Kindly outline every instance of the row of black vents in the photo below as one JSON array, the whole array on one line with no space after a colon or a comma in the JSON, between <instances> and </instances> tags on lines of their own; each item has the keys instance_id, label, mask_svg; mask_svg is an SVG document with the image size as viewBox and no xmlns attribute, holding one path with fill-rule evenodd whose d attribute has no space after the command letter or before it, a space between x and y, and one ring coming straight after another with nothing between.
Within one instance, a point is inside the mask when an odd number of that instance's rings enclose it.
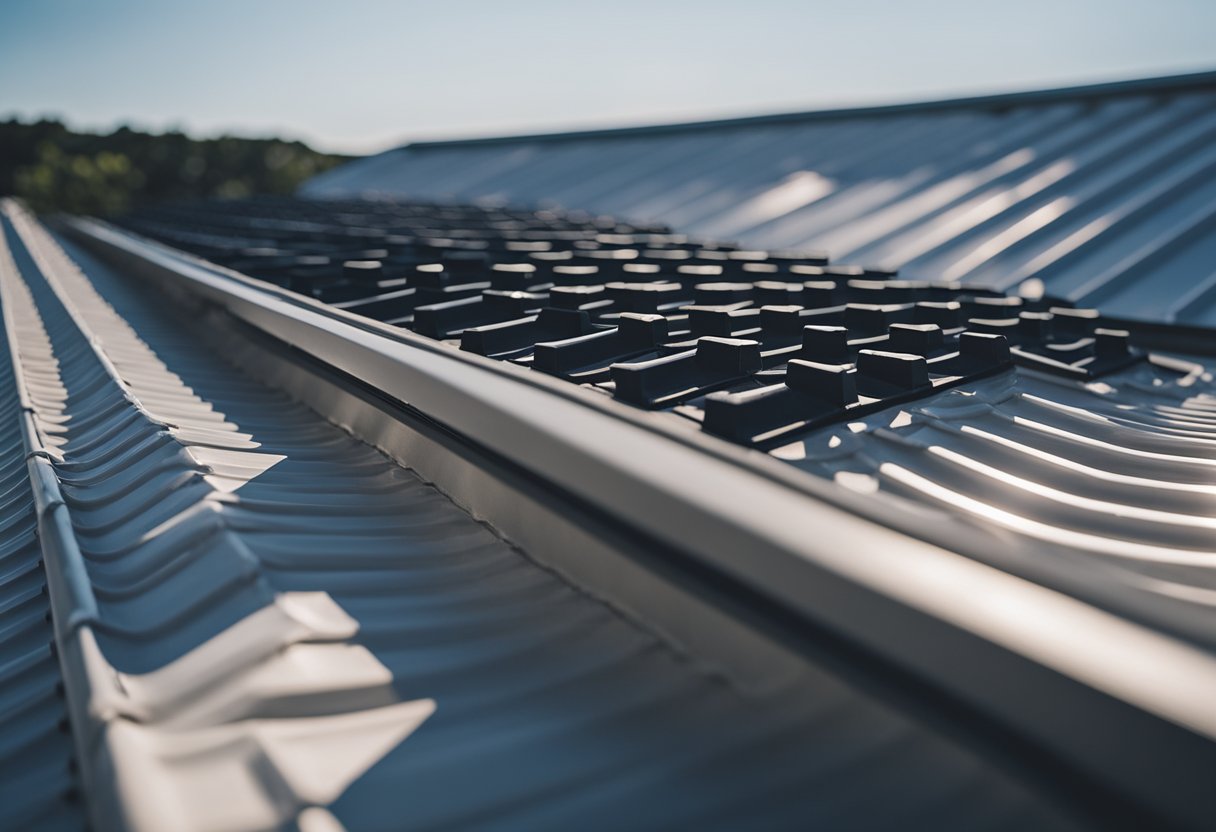
<instances>
[{"instance_id":1,"label":"row of black vents","mask_svg":"<svg viewBox=\"0 0 1216 832\"><path fill-rule=\"evenodd\" d=\"M639 408L670 411L699 423L706 432L741 443L765 447L827 424L847 420L1015 366L1083 381L1093 380L1146 359L1146 354L1130 345L1128 331L1105 325L1099 313L1048 297L1030 299L958 284L903 280L894 272L836 264L820 253L748 250L694 239L662 227L633 225L606 218L539 211L367 201L260 200L166 206L127 218L126 226L222 265L347 310L491 357L578 383Z\"/></svg>"}]
</instances>

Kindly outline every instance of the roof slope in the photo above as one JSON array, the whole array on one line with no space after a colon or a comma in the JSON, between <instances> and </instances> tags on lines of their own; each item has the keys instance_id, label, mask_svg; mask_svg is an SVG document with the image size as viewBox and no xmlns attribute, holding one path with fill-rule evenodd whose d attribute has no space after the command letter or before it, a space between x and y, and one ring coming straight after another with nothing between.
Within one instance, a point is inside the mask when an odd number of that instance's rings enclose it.
<instances>
[{"instance_id":1,"label":"roof slope","mask_svg":"<svg viewBox=\"0 0 1216 832\"><path fill-rule=\"evenodd\" d=\"M1007 290L1023 285L1115 314L1152 320L1216 325L1216 72L1190 76L914 105L819 112L636 129L595 131L475 141L415 144L344 166L312 180L301 193L321 197L379 193L415 198L552 205L667 223L679 231L740 241L756 248L823 248L842 260L899 269L904 277L955 280Z\"/></svg>"},{"instance_id":2,"label":"roof slope","mask_svg":"<svg viewBox=\"0 0 1216 832\"><path fill-rule=\"evenodd\" d=\"M898 666L911 661L938 690L965 691L989 715L1109 785L1099 803L1130 796L1190 825L1211 815L1207 781L1216 728L1204 694L1212 678L1211 472L1213 464L1213 378L1199 363L1154 352L1216 351L1211 330L1115 322L1094 312L874 273L780 253L743 251L661 231L543 212L359 201L265 200L164 207L127 220L140 231L208 256L217 266L91 221L73 225L81 240L170 286L188 287L269 335L484 446L653 535L733 587L761 592L768 613L796 608ZM534 553L556 543L569 552L546 562L594 571L587 585L600 588L621 562L597 558L562 534L519 532L507 532ZM963 635L897 619L908 600L988 641L967 651L942 647ZM445 460L421 470L457 499L470 499ZM343 414L348 406L297 381L290 389L322 412ZM352 429L380 447L391 447L377 418ZM641 618L664 630L675 617L650 603ZM508 509L473 498L476 513L501 523ZM841 573L885 599L849 594ZM798 489L795 501L773 491L776 481ZM1153 728L1136 738L1129 732L1147 716ZM768 549L775 534L798 548ZM949 548L955 555L923 549L920 540ZM758 455L716 438L771 452ZM1052 682L1033 676L1046 663ZM830 504L850 512L819 515Z\"/></svg>"},{"instance_id":3,"label":"roof slope","mask_svg":"<svg viewBox=\"0 0 1216 832\"><path fill-rule=\"evenodd\" d=\"M774 456L863 495L874 503L914 501L926 517L950 507L969 524L969 555L1212 647L1215 608L1210 597L1216 439L1216 384L1208 367L1178 355L1216 349L1216 336L1201 340L1191 328L1133 326L1130 332L1091 311L970 292L956 284L920 283L758 252L703 248L683 236L577 223L561 215L375 202L265 200L163 207L126 220L138 229L264 280L486 357L557 378ZM1153 329L1166 353L1144 350L1147 329Z\"/></svg>"},{"instance_id":4,"label":"roof slope","mask_svg":"<svg viewBox=\"0 0 1216 832\"><path fill-rule=\"evenodd\" d=\"M17 392L7 340L0 336L0 829L83 830L86 824L78 793L60 671L54 643L47 578L37 537L37 514L27 468L20 421L21 400ZM14 268L0 241L0 273Z\"/></svg>"},{"instance_id":5,"label":"roof slope","mask_svg":"<svg viewBox=\"0 0 1216 832\"><path fill-rule=\"evenodd\" d=\"M54 507L69 519L48 554L68 582L52 591L69 653L83 657L66 682L87 707L73 710L98 826L147 829L487 827L561 829L609 814L630 828L735 827L746 821L784 827L813 820L885 827L912 817L935 827L1071 826L1055 807L984 758L815 666L768 691L744 693L597 599L585 595L509 546L414 474L219 358L222 344L113 272L75 252L87 275L27 216L11 209L3 222L18 266L3 273L4 300L14 309L13 337L32 411L36 451L61 497Z\"/></svg>"}]
</instances>

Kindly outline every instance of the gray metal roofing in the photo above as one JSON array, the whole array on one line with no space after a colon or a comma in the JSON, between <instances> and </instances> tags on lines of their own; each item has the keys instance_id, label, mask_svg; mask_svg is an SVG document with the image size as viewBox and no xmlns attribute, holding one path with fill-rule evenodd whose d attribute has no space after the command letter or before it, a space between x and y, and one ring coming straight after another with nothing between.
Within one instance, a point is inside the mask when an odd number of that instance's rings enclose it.
<instances>
[{"instance_id":1,"label":"gray metal roofing","mask_svg":"<svg viewBox=\"0 0 1216 832\"><path fill-rule=\"evenodd\" d=\"M1041 291L1131 318L1216 325L1216 72L1174 78L915 105L799 114L658 127L412 145L348 164L306 183L302 195L324 197L381 194L454 201L491 200L611 213L639 221L662 221L683 232L740 241L756 248L822 248L839 260L899 268L905 277L954 280L1008 290Z\"/></svg>"},{"instance_id":2,"label":"gray metal roofing","mask_svg":"<svg viewBox=\"0 0 1216 832\"><path fill-rule=\"evenodd\" d=\"M453 300L439 292L417 303L437 263L418 274L396 261L436 255L431 236L483 234L482 245L502 243L497 234L545 238L546 257L578 245L585 256L597 242L558 238L572 230L503 211L443 210L395 203L277 200L163 208L128 223L268 281L291 281L297 292L348 280L336 305L699 426L707 433L758 448L882 504L911 501L928 517L951 506L955 518L940 517L942 527L963 519L969 556L1084 599L1126 617L1213 647L1212 567L1216 380L1202 363L1146 353L1084 310L1031 311L1021 298L974 298L956 286L915 286L905 280L785 283L770 278L828 277L820 267L759 260L749 252L747 266L765 265L785 272L743 272L742 263L725 263L736 282L722 283L722 265L673 266L663 255L693 253L656 247L672 238L655 232L642 236L652 246L623 263L668 270L646 275L671 282L635 287L636 296L591 265L573 267L577 289L543 283L563 275L507 272L536 291L494 296L494 289ZM944 385L911 395L875 382L875 357L902 353L905 361L936 355L930 333L946 341L966 319L970 332L946 352L1013 343L1001 356L934 372ZM381 240L391 294L327 254L359 241ZM823 402L833 388L826 364L845 361L854 390L838 412ZM560 321L586 317L587 329L560 331L553 323L540 324L546 306L574 299L583 310L548 308ZM460 291L494 285L495 274L485 261L455 279ZM640 298L662 315L632 317L623 304ZM1198 339L1178 333L1169 348L1200 350ZM1093 334L1125 353L1110 364ZM617 232L601 242L636 244L638 236ZM921 332L922 346L897 337ZM490 249L490 262L511 252Z\"/></svg>"},{"instance_id":3,"label":"gray metal roofing","mask_svg":"<svg viewBox=\"0 0 1216 832\"><path fill-rule=\"evenodd\" d=\"M817 666L765 692L738 690L648 631L528 560L418 477L219 357L231 348L127 279L70 246L67 253L29 217L10 206L3 222L8 249L0 280L29 423L26 437L43 480L42 513L73 720L96 819L143 829L331 828L569 828L598 816L614 827L840 824L858 828L910 822L952 827L1069 825L1056 809L980 756ZM20 681L4 675L0 697L12 697ZM52 792L64 783L60 770L44 784ZM28 527L10 538L29 548Z\"/></svg>"},{"instance_id":4,"label":"gray metal roofing","mask_svg":"<svg viewBox=\"0 0 1216 832\"><path fill-rule=\"evenodd\" d=\"M19 419L20 406L6 338L0 340L0 829L64 830L85 828L85 818L72 768L72 748L54 643L42 553L37 537L37 520ZM0 260L8 256L0 250ZM0 262L0 272L8 267Z\"/></svg>"},{"instance_id":5,"label":"gray metal roofing","mask_svg":"<svg viewBox=\"0 0 1216 832\"><path fill-rule=\"evenodd\" d=\"M827 503L851 497L850 510L1019 578L1025 578L1108 612L1097 639L1071 654L1062 670L1141 675L1129 652L1146 624L1164 638L1147 648L1156 671L1147 694L1190 697L1173 716L1214 735L1205 693L1185 675L1211 664L1211 477L1213 458L1213 376L1197 363L1140 354L1143 336L1176 351L1213 349L1190 329L1133 326L1132 351L1110 363L1110 349L1128 340L1089 312L1059 308L997 320L970 316L1016 314L1029 305L1016 298L973 298L956 287L848 278L789 283L754 279L834 274L749 251L744 260L685 267L685 259L739 253L697 248L676 235L602 232L603 228L567 228L563 216L357 201L269 200L160 208L130 223L148 233L295 291L258 283L93 222L78 225L89 240L159 264L158 280L206 283L208 296L318 359L407 398L446 425L483 437L475 422L495 421L547 378L536 371L542 349L575 353L565 366L550 351L547 368L578 370L564 391L588 404L662 406L646 424L691 441L690 419L708 429L715 402L736 414L710 433L750 443L758 431L790 476ZM814 387L789 378L793 364L854 359L847 345L917 350L888 320L861 321L878 311L895 315L929 314L950 330L960 322L998 329L957 336L968 343L1013 341L1015 365L990 365L949 389L893 398L871 385L879 411L844 411L842 427L810 431L824 410ZM547 419L530 410L530 424L547 426L542 434L496 433L499 448L510 435L514 454L551 462L580 452L557 438L573 430L634 468L641 464L623 436L575 417ZM614 246L656 284L615 284L593 265L554 266L539 277L526 262L505 273L493 271L521 238L538 243L545 259ZM763 524L820 540L842 529L841 517L806 528L812 500L775 512L752 483L734 479L718 491ZM980 629L1004 618L1022 638L1031 608L1039 630L1057 644L1076 624L1046 625L1044 603L1004 603L995 594L964 589L978 599ZM371 342L363 355L332 339L329 325L353 325L379 342L425 346L428 358L412 353L377 378ZM476 359L494 355L511 385L487 388L485 397L453 401L446 386L432 399L422 392L438 377L461 389L486 387L486 380L463 379L455 358ZM629 319L665 325L666 352L650 359L651 341L615 343L639 293L664 314ZM893 548L907 582L962 589L910 554L908 538ZM616 478L577 459L564 467L603 504L619 498L585 483ZM804 320L834 320L843 326L809 327L801 335L839 335L836 345L821 337L781 340L785 314ZM546 307L601 327L569 338L531 307ZM749 580L773 579L753 544L728 563ZM688 539L706 523L667 523L661 523L701 556L712 546L704 534ZM884 545L853 538L842 557L873 567ZM655 476L677 478L681 493L704 487L685 458ZM830 604L805 582L789 590L819 618ZM1179 763L1181 755L1136 743L1131 759ZM1179 646L1184 670L1167 684L1161 658ZM852 608L833 623L851 632L860 619L890 620ZM436 263L459 240L476 257ZM1193 796L1169 801L1203 813L1210 800ZM1180 764L1169 782L1206 769L1197 762ZM1093 768L1103 772L1129 755L1105 753ZM1093 735L1063 740L1068 752L1093 745ZM1010 674L1011 692L1026 702L1024 676ZM858 390L872 371L857 353ZM576 287L552 285L569 267ZM397 327L409 327L445 342L426 341ZM1038 707L1061 707L1054 697L1037 697ZM581 313L559 303L590 299ZM737 282L718 283L724 263ZM336 306L324 307L303 293L327 297ZM878 624L885 646L896 628ZM453 364L430 368L430 359L442 355ZM953 679L969 675L953 667L941 675ZM1068 710L1071 725L1088 703ZM921 324L925 348L934 326ZM774 294L792 306L767 306ZM847 299L889 302L838 305ZM777 271L745 272L759 263ZM1121 661L1105 652L1118 643Z\"/></svg>"},{"instance_id":6,"label":"gray metal roofing","mask_svg":"<svg viewBox=\"0 0 1216 832\"><path fill-rule=\"evenodd\" d=\"M1212 552L1216 528L1216 387L1211 372L1196 364L1188 374L1142 364L1088 385L1025 372L1008 372L840 426L823 429L774 450L774 455L860 493L915 501L926 512L963 517L981 527L1002 532L1023 543L1023 547L986 546L979 559L1067 590L1131 619L1147 621L1212 647L1216 631L1212 592L1216 588Z\"/></svg>"}]
</instances>

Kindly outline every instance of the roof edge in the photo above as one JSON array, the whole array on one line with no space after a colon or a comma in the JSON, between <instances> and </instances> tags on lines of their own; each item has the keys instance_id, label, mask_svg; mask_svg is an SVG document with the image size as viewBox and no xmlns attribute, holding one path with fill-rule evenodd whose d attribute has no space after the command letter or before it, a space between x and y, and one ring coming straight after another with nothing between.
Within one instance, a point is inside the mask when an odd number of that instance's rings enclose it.
<instances>
[{"instance_id":1,"label":"roof edge","mask_svg":"<svg viewBox=\"0 0 1216 832\"><path fill-rule=\"evenodd\" d=\"M727 128L921 112L967 108L1001 109L1006 107L1081 98L1107 98L1151 92L1162 93L1216 87L1216 69L1191 73L1053 88L878 105L873 105L636 126L548 132L460 139L410 142L389 151L503 144L523 142L543 142L665 134L708 128Z\"/></svg>"}]
</instances>

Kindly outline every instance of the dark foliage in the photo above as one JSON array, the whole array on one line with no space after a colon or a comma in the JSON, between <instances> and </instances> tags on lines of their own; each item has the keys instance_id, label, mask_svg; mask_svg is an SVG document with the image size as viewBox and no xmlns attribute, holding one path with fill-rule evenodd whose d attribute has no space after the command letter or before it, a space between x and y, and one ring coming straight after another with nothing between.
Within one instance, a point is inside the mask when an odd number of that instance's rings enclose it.
<instances>
[{"instance_id":1,"label":"dark foliage","mask_svg":"<svg viewBox=\"0 0 1216 832\"><path fill-rule=\"evenodd\" d=\"M346 157L316 152L302 143L278 140L225 137L197 140L178 132L151 134L122 127L107 135L72 132L60 122L45 120L28 124L13 120L0 122L0 195L18 196L39 212L61 211L105 216L123 212L151 200L197 197L242 197L257 194L289 194L306 178L346 161Z\"/></svg>"}]
</instances>

